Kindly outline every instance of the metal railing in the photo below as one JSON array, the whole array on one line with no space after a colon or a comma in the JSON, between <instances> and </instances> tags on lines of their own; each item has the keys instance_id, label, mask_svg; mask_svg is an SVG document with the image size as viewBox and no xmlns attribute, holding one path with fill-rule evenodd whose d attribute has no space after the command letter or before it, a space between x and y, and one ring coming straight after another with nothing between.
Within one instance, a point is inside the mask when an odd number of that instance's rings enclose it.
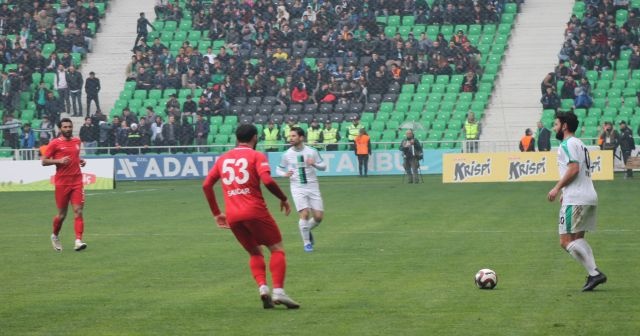
<instances>
[{"instance_id":1,"label":"metal railing","mask_svg":"<svg viewBox=\"0 0 640 336\"><path fill-rule=\"evenodd\" d=\"M80 155L85 156L141 155L150 154L197 154L208 153L217 154L222 153L234 147L233 144L222 145L218 144L208 145L166 146L109 147L83 147ZM483 153L519 151L518 144L512 141L502 140L453 141L421 141L424 150L441 149L459 150L461 152L476 152ZM19 160L35 160L40 159L40 152L38 148L32 149L6 149L0 150L0 159ZM399 148L400 141L389 142L380 141L372 142L373 150L391 150ZM284 151L290 146L286 143L271 145L266 145L259 142L257 149L261 151ZM328 144L318 144L312 145L322 151L329 150L352 150L351 143L339 142L336 147L327 149ZM583 138L583 142L588 146L596 146L597 138Z\"/></svg>"}]
</instances>

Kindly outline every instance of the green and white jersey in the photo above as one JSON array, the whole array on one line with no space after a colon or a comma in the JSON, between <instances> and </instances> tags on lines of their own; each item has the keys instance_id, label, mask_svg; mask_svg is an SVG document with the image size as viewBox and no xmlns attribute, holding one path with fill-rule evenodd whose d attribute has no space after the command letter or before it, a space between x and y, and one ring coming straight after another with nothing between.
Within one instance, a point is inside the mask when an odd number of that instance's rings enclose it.
<instances>
[{"instance_id":1,"label":"green and white jersey","mask_svg":"<svg viewBox=\"0 0 640 336\"><path fill-rule=\"evenodd\" d=\"M293 173L290 179L292 188L296 186L317 185L318 181L316 170L326 170L326 164L317 150L311 147L305 145L299 150L294 147L291 147L283 153L281 161L277 169L277 174L284 177L289 172ZM306 162L308 158L313 158L315 162L313 166L307 164Z\"/></svg>"},{"instance_id":2,"label":"green and white jersey","mask_svg":"<svg viewBox=\"0 0 640 336\"><path fill-rule=\"evenodd\" d=\"M588 150L584 145L582 141L575 137L571 137L564 140L558 148L558 162L560 177L562 178L567 172L569 163L577 162L579 166L579 172L572 182L563 188L562 201L563 205L597 205L598 199L597 194L594 188L591 177L591 164Z\"/></svg>"}]
</instances>

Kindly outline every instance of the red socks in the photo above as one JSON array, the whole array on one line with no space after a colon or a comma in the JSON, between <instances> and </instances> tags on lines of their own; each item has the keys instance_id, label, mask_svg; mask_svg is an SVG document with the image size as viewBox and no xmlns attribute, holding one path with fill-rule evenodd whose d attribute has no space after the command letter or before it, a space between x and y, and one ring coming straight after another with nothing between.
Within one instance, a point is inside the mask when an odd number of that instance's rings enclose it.
<instances>
[{"instance_id":1,"label":"red socks","mask_svg":"<svg viewBox=\"0 0 640 336\"><path fill-rule=\"evenodd\" d=\"M249 264L251 272L258 286L265 285L266 283L266 266L263 255L251 255L250 257Z\"/></svg>"},{"instance_id":2,"label":"red socks","mask_svg":"<svg viewBox=\"0 0 640 336\"><path fill-rule=\"evenodd\" d=\"M284 288L284 282L286 270L286 259L284 251L274 251L271 253L270 264L270 268L273 284L273 288Z\"/></svg>"},{"instance_id":3,"label":"red socks","mask_svg":"<svg viewBox=\"0 0 640 336\"><path fill-rule=\"evenodd\" d=\"M81 240L82 238L84 226L83 216L76 216L74 220L74 226L76 238L77 239Z\"/></svg>"},{"instance_id":4,"label":"red socks","mask_svg":"<svg viewBox=\"0 0 640 336\"><path fill-rule=\"evenodd\" d=\"M271 253L270 264L269 266L272 278L272 282L273 288L283 288L286 270L286 259L284 251L275 251ZM250 257L249 264L252 274L258 286L266 285L266 265L263 255L251 255Z\"/></svg>"}]
</instances>

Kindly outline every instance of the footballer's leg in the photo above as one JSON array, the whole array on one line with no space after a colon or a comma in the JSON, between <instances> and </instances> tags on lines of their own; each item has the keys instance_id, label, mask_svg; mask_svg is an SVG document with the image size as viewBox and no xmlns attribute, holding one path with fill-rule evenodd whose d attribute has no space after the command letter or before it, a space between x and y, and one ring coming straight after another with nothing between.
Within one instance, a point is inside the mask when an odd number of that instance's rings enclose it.
<instances>
[{"instance_id":1,"label":"footballer's leg","mask_svg":"<svg viewBox=\"0 0 640 336\"><path fill-rule=\"evenodd\" d=\"M304 251L307 252L313 252L313 246L311 240L310 234L311 226L309 222L310 209L306 208L299 211L299 230L303 241Z\"/></svg>"},{"instance_id":2,"label":"footballer's leg","mask_svg":"<svg viewBox=\"0 0 640 336\"><path fill-rule=\"evenodd\" d=\"M286 271L286 258L282 243L280 242L275 244L268 246L271 252L270 267L273 283L273 288L272 299L274 304L279 305L283 305L290 309L296 309L301 306L284 292L284 283Z\"/></svg>"},{"instance_id":3,"label":"footballer's leg","mask_svg":"<svg viewBox=\"0 0 640 336\"><path fill-rule=\"evenodd\" d=\"M83 209L84 201L84 192L82 186L77 186L72 190L71 201L74 213L74 222L75 238L74 251L81 251L87 248L87 244L83 242L82 238L84 230Z\"/></svg>"},{"instance_id":4,"label":"footballer's leg","mask_svg":"<svg viewBox=\"0 0 640 336\"><path fill-rule=\"evenodd\" d=\"M55 191L55 198L58 211L57 215L53 217L52 232L51 239L52 245L55 251L62 251L62 246L58 236L61 229L63 223L66 217L68 209L68 204L70 199L70 195L67 191L65 186L56 186Z\"/></svg>"},{"instance_id":5,"label":"footballer's leg","mask_svg":"<svg viewBox=\"0 0 640 336\"><path fill-rule=\"evenodd\" d=\"M323 206L323 202L319 188L310 192L309 196L311 209L311 215L308 221L309 226L312 231L315 227L319 226L323 219L324 215ZM313 246L315 242L312 232L310 230L310 241Z\"/></svg>"},{"instance_id":6,"label":"footballer's leg","mask_svg":"<svg viewBox=\"0 0 640 336\"><path fill-rule=\"evenodd\" d=\"M559 229L561 246L577 261L582 264L588 274L586 282L582 289L584 291L590 291L599 285L607 281L606 275L598 270L592 250L590 246L584 238L585 230L595 230L595 206L569 205L563 205L560 210L560 224Z\"/></svg>"}]
</instances>

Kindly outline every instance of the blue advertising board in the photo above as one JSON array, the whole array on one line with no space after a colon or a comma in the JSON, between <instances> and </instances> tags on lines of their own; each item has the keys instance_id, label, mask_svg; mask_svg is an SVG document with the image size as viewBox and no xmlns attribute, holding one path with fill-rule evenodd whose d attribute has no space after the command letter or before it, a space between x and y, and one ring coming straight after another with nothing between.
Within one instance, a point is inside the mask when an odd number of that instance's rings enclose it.
<instances>
[{"instance_id":1,"label":"blue advertising board","mask_svg":"<svg viewBox=\"0 0 640 336\"><path fill-rule=\"evenodd\" d=\"M327 163L327 170L317 172L319 176L347 176L358 175L358 164L357 159L353 151L329 151L320 153L322 157ZM400 175L404 173L402 153L398 150L374 150L369 160L368 167L368 175ZM442 174L442 157L444 153L461 152L455 149L453 150L425 150L423 159L420 167L423 174ZM269 152L268 156L272 174L275 175L276 168L281 161L282 153L278 152Z\"/></svg>"},{"instance_id":2,"label":"blue advertising board","mask_svg":"<svg viewBox=\"0 0 640 336\"><path fill-rule=\"evenodd\" d=\"M196 155L182 154L167 154L165 155L131 155L114 157L116 181L164 180L169 179L204 179L220 154L200 154ZM320 153L322 157L327 163L327 171L318 171L318 176L349 176L358 175L358 168L357 159L352 151L330 151ZM369 175L397 175L404 174L402 153L397 150L375 150L370 158L368 171ZM442 174L442 155L446 153L459 152L459 150L425 150L424 158L421 162L421 173L426 174ZM282 152L269 152L268 157L272 175L276 176L276 167L280 163Z\"/></svg>"},{"instance_id":3,"label":"blue advertising board","mask_svg":"<svg viewBox=\"0 0 640 336\"><path fill-rule=\"evenodd\" d=\"M115 176L117 181L176 179L204 179L215 162L218 154L203 155L175 154L171 155L139 155L115 156Z\"/></svg>"}]
</instances>

